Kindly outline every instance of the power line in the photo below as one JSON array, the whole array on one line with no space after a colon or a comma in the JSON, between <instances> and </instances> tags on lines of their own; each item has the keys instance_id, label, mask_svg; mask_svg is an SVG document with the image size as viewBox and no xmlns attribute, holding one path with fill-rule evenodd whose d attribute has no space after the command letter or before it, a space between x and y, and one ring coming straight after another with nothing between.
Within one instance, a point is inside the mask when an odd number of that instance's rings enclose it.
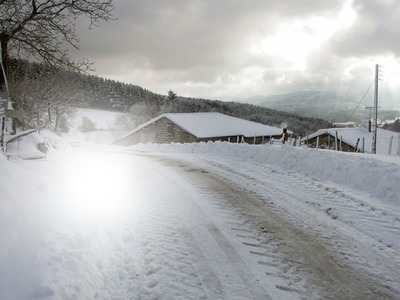
<instances>
[{"instance_id":1,"label":"power line","mask_svg":"<svg viewBox=\"0 0 400 300\"><path fill-rule=\"evenodd\" d=\"M370 89L375 80L376 79L372 80L372 81L367 90L360 101L355 108L349 117L346 122L350 122L349 121L354 114L355 112L358 108L361 103L362 103Z\"/></svg>"}]
</instances>

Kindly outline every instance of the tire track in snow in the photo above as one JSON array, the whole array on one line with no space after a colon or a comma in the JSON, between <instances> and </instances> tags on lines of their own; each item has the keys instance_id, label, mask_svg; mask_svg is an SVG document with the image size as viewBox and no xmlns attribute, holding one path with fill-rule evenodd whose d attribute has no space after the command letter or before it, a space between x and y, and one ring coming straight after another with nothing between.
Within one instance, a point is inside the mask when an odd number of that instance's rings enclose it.
<instances>
[{"instance_id":1,"label":"tire track in snow","mask_svg":"<svg viewBox=\"0 0 400 300\"><path fill-rule=\"evenodd\" d=\"M56 274L49 282L48 287L55 292L53 300L70 299L94 299L98 300L121 299L243 299L269 299L268 293L256 280L246 265L229 246L224 237L214 232L216 229L211 221L197 205L194 199L199 197L191 187L187 190L181 188L179 184L185 181L180 174L175 182L173 176L179 173L151 161L132 157L133 174L132 178L135 206L132 212L127 212L125 218L113 218L107 222L103 220L93 220L75 219L73 215L67 215L66 219L73 227L65 226L65 233L58 232L59 237L50 238L54 253L51 257L52 267Z\"/></svg>"},{"instance_id":2,"label":"tire track in snow","mask_svg":"<svg viewBox=\"0 0 400 300\"><path fill-rule=\"evenodd\" d=\"M193 255L195 267L198 275L202 280L202 284L206 287L205 291L207 294L208 299L270 299L268 294L257 281L241 258L230 245L230 243L222 236L209 218L200 207L196 205L196 201L205 201L204 195L199 195L192 185L187 188L179 186L179 194L186 194L185 200L175 203L175 207L180 207L180 213L175 215L182 223L182 230L186 238L184 239ZM178 178L176 182L182 182L182 178ZM167 176L172 180L171 174Z\"/></svg>"},{"instance_id":3,"label":"tire track in snow","mask_svg":"<svg viewBox=\"0 0 400 300\"><path fill-rule=\"evenodd\" d=\"M299 177L297 174L278 171L266 166L249 165L238 162L241 168L231 168L229 163L224 164L222 159L215 160L208 158L202 161L202 168L223 176L228 181L258 196L270 209L279 214L288 217L290 221L304 228L312 234L339 251L337 252L345 262L349 261L354 265L370 274L371 278L379 281L383 287L387 288L389 293L393 292L400 297L400 276L396 265L400 267L400 260L399 251L385 247L378 244L383 242L376 239L381 234L388 236L388 229L391 239L397 239L400 231L400 226L397 213L374 207L367 202L356 196L308 179ZM392 260L391 268L383 272L375 267L388 259ZM360 236L356 243L349 238L342 240L342 233L346 235L351 230L353 236ZM385 251L376 255L376 260L371 262L364 258L366 247L370 252L366 257L374 257L375 251ZM330 215L332 222L326 223L320 213ZM340 249L349 247L349 241L352 245L350 251L340 251ZM341 231L341 237L337 236L332 229ZM304 210L304 202L312 209ZM351 220L358 220L355 227ZM259 180L259 174L263 174L263 180ZM374 226L374 222L381 225L378 227ZM359 242L367 244L362 246Z\"/></svg>"},{"instance_id":4,"label":"tire track in snow","mask_svg":"<svg viewBox=\"0 0 400 300\"><path fill-rule=\"evenodd\" d=\"M146 289L146 294L142 299L165 299L166 295L172 299L206 299L204 289L192 263L190 253L183 241L184 237L181 233L181 225L171 212L169 205L158 200L154 197L150 197L141 207L141 224L136 228L139 247L139 258L141 258L141 274L144 278L144 285Z\"/></svg>"},{"instance_id":5,"label":"tire track in snow","mask_svg":"<svg viewBox=\"0 0 400 300\"><path fill-rule=\"evenodd\" d=\"M185 167L192 170L194 165L198 165L199 171L213 173L246 193L254 194L268 210L273 211L275 215L288 220L287 227L291 227L296 234L291 237L298 244L284 238L284 243L278 242L278 246L288 249L291 255L296 255L294 249L307 258L305 262L293 260L299 264L297 271L302 271L310 275L313 282L310 289L324 286L324 298L333 299L340 297L361 297L365 299L385 298L394 299L400 297L398 264L399 256L390 247L377 254L374 248L375 240L347 224L342 224L334 218L327 218L325 212L306 205L298 205L295 201L303 201L300 196L306 195L305 199L309 198L318 200L317 196L307 194L307 189L314 189L326 196L319 183L308 184L308 180L303 180L305 189L293 191L287 188L290 177L284 172L280 172L267 167L261 167L238 162L235 167L231 168L232 162L228 160L225 164L222 158L214 159L210 157L194 160L192 156ZM184 169L184 157L177 158L170 154L167 159L165 153L160 160L170 161L169 165L173 164ZM271 237L282 236L281 229L285 230L289 228L274 227L275 224L269 223L272 229ZM302 253L301 245L311 253ZM367 260L371 257L375 258L372 264ZM388 259L393 260L394 264L387 264ZM375 267L383 265L385 271ZM263 180L256 179L261 177L263 173ZM319 266L316 261L325 267ZM309 254L314 252L314 257ZM275 177L275 173L281 174ZM290 232L285 232L290 236Z\"/></svg>"},{"instance_id":6,"label":"tire track in snow","mask_svg":"<svg viewBox=\"0 0 400 300\"><path fill-rule=\"evenodd\" d=\"M68 229L67 233L59 233L59 239L53 240L54 255L49 259L57 273L53 282L48 285L56 292L53 300L66 299L234 299L301 299L320 298L318 282L306 280L313 277L313 268L309 266L310 262L303 260L301 251L316 251L316 260L332 259L322 254L332 255L317 243L306 249L307 242L313 239L299 231L290 231L283 221L269 213L265 214L260 204L277 214L287 215L290 206L280 205L276 197L286 198L294 192L280 193L279 189L271 190L269 195L256 203L254 197L249 197L247 191L241 193L201 170L191 167L184 163L177 164L169 159L165 159L166 168L147 158L142 159L135 157L132 161L132 167L139 167L132 179L134 184L144 186L135 188L135 193L140 191L137 210L126 218L109 223ZM339 239L334 233L324 234L324 229L313 229L316 225L312 221L302 224L310 230L310 235L323 240L354 260L360 261L346 245L346 241ZM322 296L333 299L353 295L350 290L334 290L340 285L334 284L332 288L324 286ZM241 174L226 168L226 177L236 183L244 180L251 186L251 171ZM350 270L345 266L338 266L339 271L323 279L328 279ZM318 222L318 214L325 213L322 209L314 209L315 221L322 226L328 226ZM222 165L211 163L206 168L221 170ZM378 290L375 294L366 290L365 297L380 295ZM297 225L302 225L294 213L292 221ZM266 189L270 187L264 182L255 182ZM170 166L178 167L179 172L171 171ZM330 225L338 221L332 219ZM383 277L378 274L378 281Z\"/></svg>"},{"instance_id":7,"label":"tire track in snow","mask_svg":"<svg viewBox=\"0 0 400 300\"><path fill-rule=\"evenodd\" d=\"M269 295L255 278L246 265L230 246L223 236L218 234L218 230L200 207L196 205L195 197L198 201L205 200L198 195L191 185L186 189L180 185L185 180L176 173L159 165L155 166L148 163L147 167L162 176L163 186L159 189L166 191L165 186L169 187L168 194L161 198L158 191L150 191L146 200L140 211L140 224L137 228L137 238L140 244L139 257L144 257L145 263L140 264L141 274L143 274L146 293L142 295L142 299L163 299L163 295L173 295L172 299L270 299ZM180 261L188 262L184 267L180 266ZM193 278L191 282L187 285L187 278ZM175 255L178 252L185 255ZM174 182L180 182L179 186ZM158 267L153 269L153 265ZM180 288L184 284L184 289Z\"/></svg>"},{"instance_id":8,"label":"tire track in snow","mask_svg":"<svg viewBox=\"0 0 400 300\"><path fill-rule=\"evenodd\" d=\"M219 205L214 204L210 205L217 209L219 215L221 215L221 219L225 224L230 225L231 232L226 234L237 237L239 243L237 249L244 250L247 254L249 263L253 265L260 265L255 269L262 270L262 274L258 274L260 281L264 282L274 299L284 299L289 297L291 299L303 299L316 298L318 294L317 291L306 291L305 274L301 274L291 261L284 258L286 254L284 248L280 246L281 240L273 236L267 237L267 232L264 227L259 228L255 227L250 220L254 219L254 215L247 210L243 209L243 205L239 205L219 198ZM236 217L227 218L230 220L235 219L236 222L231 221L227 221L226 214L227 210Z\"/></svg>"},{"instance_id":9,"label":"tire track in snow","mask_svg":"<svg viewBox=\"0 0 400 300\"><path fill-rule=\"evenodd\" d=\"M259 229L248 224L248 219L253 217L242 210L243 203L226 201L227 198L239 198L237 192L224 184L216 187L208 182L204 184L204 173L200 169L197 173L184 165L177 163L176 167L184 170L190 170L191 194L198 194L197 204L202 208L211 219L215 226L211 232L213 236L203 232L197 232L192 236L199 240L198 244L208 244L212 241L218 241L223 252L221 256L229 256L232 265L241 266L235 271L231 270L230 274L238 274L249 290L251 296L244 295L238 299L265 299L269 296L264 293L260 295L258 284L251 283L247 278L255 277L257 282L263 285L273 299L304 299L315 298L318 293L315 289L307 291L304 286L305 280L294 267L292 263L277 254L283 250L278 246L279 242L276 238L271 238L269 243L261 244L261 239L264 243L266 238L258 239ZM271 256L262 257L251 252L256 244L263 253L278 253L273 256L275 263L270 262ZM238 292L222 299L230 299L239 293ZM171 167L171 159L163 162ZM228 262L220 262L216 265L224 266ZM222 232L223 228L229 228L229 232ZM191 219L188 224L193 222L192 215L188 214ZM218 278L223 279L224 275L219 274ZM251 273L244 272L250 267ZM193 182L197 183L193 192ZM216 223L227 223L221 226ZM197 175L202 174L201 179ZM218 216L213 216L216 212Z\"/></svg>"}]
</instances>

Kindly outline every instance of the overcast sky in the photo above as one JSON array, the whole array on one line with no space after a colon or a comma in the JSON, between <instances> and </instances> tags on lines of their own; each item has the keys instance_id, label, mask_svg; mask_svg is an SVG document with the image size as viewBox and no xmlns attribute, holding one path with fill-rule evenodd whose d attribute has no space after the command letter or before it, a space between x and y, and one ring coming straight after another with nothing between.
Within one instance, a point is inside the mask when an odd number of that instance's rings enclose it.
<instances>
[{"instance_id":1,"label":"overcast sky","mask_svg":"<svg viewBox=\"0 0 400 300\"><path fill-rule=\"evenodd\" d=\"M400 108L400 0L304 0L300 1L282 0L114 0L116 21L100 24L98 28L88 32L80 23L81 48L79 56L93 60L97 75L138 85L157 93L166 94L171 89L181 96L200 97L215 99L238 99L258 95L273 95L305 90L320 90L331 89L355 92L355 97L361 98L374 78L375 64L383 65L383 79L380 83L381 102L383 106Z\"/></svg>"}]
</instances>

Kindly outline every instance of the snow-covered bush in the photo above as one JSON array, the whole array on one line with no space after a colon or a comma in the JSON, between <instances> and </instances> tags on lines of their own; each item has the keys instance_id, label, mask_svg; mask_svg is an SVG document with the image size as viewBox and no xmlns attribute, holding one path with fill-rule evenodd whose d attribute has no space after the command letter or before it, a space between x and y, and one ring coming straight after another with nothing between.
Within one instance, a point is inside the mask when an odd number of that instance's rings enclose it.
<instances>
[{"instance_id":1,"label":"snow-covered bush","mask_svg":"<svg viewBox=\"0 0 400 300\"><path fill-rule=\"evenodd\" d=\"M82 119L82 121L79 127L79 130L82 132L88 132L97 130L96 124L90 119L87 117L85 115Z\"/></svg>"}]
</instances>

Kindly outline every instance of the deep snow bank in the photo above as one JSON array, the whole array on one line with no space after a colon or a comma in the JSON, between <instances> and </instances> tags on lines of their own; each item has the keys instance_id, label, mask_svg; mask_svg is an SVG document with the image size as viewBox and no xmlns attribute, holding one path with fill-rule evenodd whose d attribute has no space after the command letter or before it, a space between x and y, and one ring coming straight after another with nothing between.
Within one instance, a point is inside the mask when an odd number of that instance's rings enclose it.
<instances>
[{"instance_id":1,"label":"deep snow bank","mask_svg":"<svg viewBox=\"0 0 400 300\"><path fill-rule=\"evenodd\" d=\"M193 153L218 157L228 157L238 160L256 164L266 164L278 168L296 172L313 179L328 182L347 187L385 201L392 205L400 205L400 189L397 185L400 181L400 157L391 157L392 163L379 160L375 156L295 147L287 145L261 145L238 144L220 142L210 143L174 144L142 144L129 147L136 151L171 153Z\"/></svg>"}]
</instances>

